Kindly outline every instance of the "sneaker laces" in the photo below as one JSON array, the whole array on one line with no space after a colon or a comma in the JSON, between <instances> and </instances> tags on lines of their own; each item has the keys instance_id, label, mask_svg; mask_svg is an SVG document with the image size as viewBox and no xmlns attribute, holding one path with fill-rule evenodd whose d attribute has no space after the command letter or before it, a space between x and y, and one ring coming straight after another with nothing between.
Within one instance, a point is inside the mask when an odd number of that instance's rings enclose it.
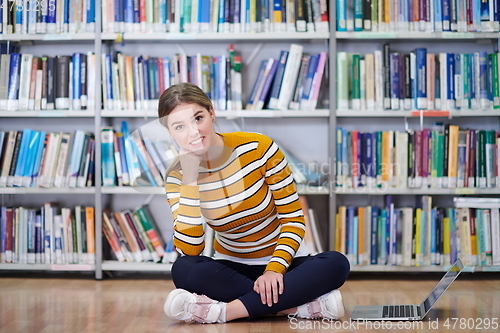
<instances>
[{"instance_id":1,"label":"sneaker laces","mask_svg":"<svg viewBox=\"0 0 500 333\"><path fill-rule=\"evenodd\" d=\"M191 322L193 321L201 323L210 323L207 321L207 317L210 311L212 305L219 303L204 295L192 294L196 297L194 302L185 302L183 305L183 312L191 314L191 316L183 321L187 322Z\"/></svg>"}]
</instances>

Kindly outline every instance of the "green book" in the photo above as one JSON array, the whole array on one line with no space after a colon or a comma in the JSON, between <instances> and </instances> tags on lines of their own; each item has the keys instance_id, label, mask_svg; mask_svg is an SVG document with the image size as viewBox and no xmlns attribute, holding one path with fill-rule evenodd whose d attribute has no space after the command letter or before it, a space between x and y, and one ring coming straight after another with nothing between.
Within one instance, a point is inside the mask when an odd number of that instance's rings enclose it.
<instances>
[{"instance_id":1,"label":"green book","mask_svg":"<svg viewBox=\"0 0 500 333\"><path fill-rule=\"evenodd\" d=\"M495 152L496 146L495 142L496 132L493 130L485 131L485 153L486 175L486 187L495 187L496 183L496 179L495 168L496 164L495 161Z\"/></svg>"},{"instance_id":2,"label":"green book","mask_svg":"<svg viewBox=\"0 0 500 333\"><path fill-rule=\"evenodd\" d=\"M497 54L490 54L489 56L491 57L492 61L492 78L493 100L493 108L496 109L500 109L500 93L498 69L498 58Z\"/></svg>"},{"instance_id":3,"label":"green book","mask_svg":"<svg viewBox=\"0 0 500 333\"><path fill-rule=\"evenodd\" d=\"M348 59L349 55L345 52L338 52L337 55L337 105L338 109L343 110L349 109L349 82Z\"/></svg>"},{"instance_id":4,"label":"green book","mask_svg":"<svg viewBox=\"0 0 500 333\"><path fill-rule=\"evenodd\" d=\"M486 130L478 130L477 157L477 164L476 168L477 174L476 183L478 188L486 188L486 153L485 149L486 143Z\"/></svg>"},{"instance_id":5,"label":"green book","mask_svg":"<svg viewBox=\"0 0 500 333\"><path fill-rule=\"evenodd\" d=\"M438 138L439 132L437 131L432 131L431 134L431 166L430 170L431 178L431 187L433 188L437 188L438 186L437 178L438 158Z\"/></svg>"},{"instance_id":6,"label":"green book","mask_svg":"<svg viewBox=\"0 0 500 333\"><path fill-rule=\"evenodd\" d=\"M361 91L360 68L360 62L361 58L359 54L352 54L351 75L352 80L351 83L351 87L352 97L351 95L352 103L352 110L359 110L361 107Z\"/></svg>"}]
</instances>

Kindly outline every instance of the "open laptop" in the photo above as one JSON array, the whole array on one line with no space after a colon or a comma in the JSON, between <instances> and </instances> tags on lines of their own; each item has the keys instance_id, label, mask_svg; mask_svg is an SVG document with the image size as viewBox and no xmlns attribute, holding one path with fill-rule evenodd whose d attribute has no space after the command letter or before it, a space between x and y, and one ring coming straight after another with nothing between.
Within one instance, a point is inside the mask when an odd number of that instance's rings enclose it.
<instances>
[{"instance_id":1,"label":"open laptop","mask_svg":"<svg viewBox=\"0 0 500 333\"><path fill-rule=\"evenodd\" d=\"M458 276L464 267L460 259L456 259L458 260L454 263L435 287L423 301L420 305L387 305L365 306L355 306L351 318L353 320L399 320L422 320L436 302Z\"/></svg>"}]
</instances>

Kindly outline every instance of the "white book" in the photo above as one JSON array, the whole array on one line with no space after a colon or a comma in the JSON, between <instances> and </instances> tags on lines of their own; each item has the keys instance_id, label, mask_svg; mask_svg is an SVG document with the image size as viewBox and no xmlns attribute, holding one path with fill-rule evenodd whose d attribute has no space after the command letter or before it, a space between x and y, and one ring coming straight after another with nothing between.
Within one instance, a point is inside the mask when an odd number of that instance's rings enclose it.
<instances>
[{"instance_id":1,"label":"white book","mask_svg":"<svg viewBox=\"0 0 500 333\"><path fill-rule=\"evenodd\" d=\"M40 176L40 181L38 182L38 186L48 188L52 187L54 183L56 169L57 165L57 161L60 149L62 133L54 132L50 133L50 137L45 158L44 157L43 163L42 172Z\"/></svg>"},{"instance_id":2,"label":"white book","mask_svg":"<svg viewBox=\"0 0 500 333\"><path fill-rule=\"evenodd\" d=\"M53 264L55 259L54 258L54 236L53 229L54 223L53 218L54 220L53 211L54 211L50 203L45 203L43 211L44 215L44 241L45 263L48 264Z\"/></svg>"},{"instance_id":3,"label":"white book","mask_svg":"<svg viewBox=\"0 0 500 333\"><path fill-rule=\"evenodd\" d=\"M384 93L383 86L384 88L383 79L383 58L381 50L374 50L375 70L375 110L382 110L383 108L384 97Z\"/></svg>"},{"instance_id":4,"label":"white book","mask_svg":"<svg viewBox=\"0 0 500 333\"><path fill-rule=\"evenodd\" d=\"M491 211L491 223L492 257L492 265L500 265L500 217L499 208L492 208Z\"/></svg>"},{"instance_id":5,"label":"white book","mask_svg":"<svg viewBox=\"0 0 500 333\"><path fill-rule=\"evenodd\" d=\"M302 55L303 51L303 46L296 44L291 44L286 64L278 99L277 109L282 110L287 110L292 97L294 85L297 80L297 77L300 65Z\"/></svg>"},{"instance_id":6,"label":"white book","mask_svg":"<svg viewBox=\"0 0 500 333\"><path fill-rule=\"evenodd\" d=\"M67 160L67 156L69 155L70 144L71 134L69 133L61 133L61 139L60 150L56 167L56 172L54 182L54 187L59 188L66 186L66 176L65 172Z\"/></svg>"},{"instance_id":7,"label":"white book","mask_svg":"<svg viewBox=\"0 0 500 333\"><path fill-rule=\"evenodd\" d=\"M27 110L28 108L29 92L31 80L31 74L33 55L31 54L22 54L21 61L20 85L19 90L19 104L18 106L20 110Z\"/></svg>"},{"instance_id":8,"label":"white book","mask_svg":"<svg viewBox=\"0 0 500 333\"><path fill-rule=\"evenodd\" d=\"M365 59L361 59L360 62L360 106L361 110L366 110L367 108L367 102L366 97L367 99L366 92L366 63Z\"/></svg>"},{"instance_id":9,"label":"white book","mask_svg":"<svg viewBox=\"0 0 500 333\"><path fill-rule=\"evenodd\" d=\"M36 73L35 97L34 106L34 110L41 110L42 101L42 87L43 77L43 73L42 69L38 69Z\"/></svg>"}]
</instances>

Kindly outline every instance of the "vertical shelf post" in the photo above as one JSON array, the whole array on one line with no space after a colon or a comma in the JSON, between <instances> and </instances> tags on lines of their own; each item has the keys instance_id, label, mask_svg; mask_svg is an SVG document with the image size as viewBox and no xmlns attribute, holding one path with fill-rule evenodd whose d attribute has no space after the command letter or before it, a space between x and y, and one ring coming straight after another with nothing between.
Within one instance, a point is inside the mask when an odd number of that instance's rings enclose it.
<instances>
[{"instance_id":1,"label":"vertical shelf post","mask_svg":"<svg viewBox=\"0 0 500 333\"><path fill-rule=\"evenodd\" d=\"M330 111L329 120L328 143L328 150L329 176L328 178L329 182L328 186L329 190L329 204L328 225L329 229L328 234L328 250L335 250L335 235L336 213L336 194L335 190L336 178L335 174L336 164L336 109L337 101L336 90L336 54L337 50L336 39L336 25L335 21L336 13L336 6L332 5L329 6L330 36L328 40L329 44L329 97L330 103L329 107Z\"/></svg>"},{"instance_id":2,"label":"vertical shelf post","mask_svg":"<svg viewBox=\"0 0 500 333\"><path fill-rule=\"evenodd\" d=\"M95 279L102 280L102 204L101 181L101 141L100 137L101 117L101 59L102 41L101 0L96 0L95 16L95 39L94 43L95 57L95 84L95 106L94 104L95 112L94 124L95 138L95 195L94 215L95 223Z\"/></svg>"}]
</instances>

